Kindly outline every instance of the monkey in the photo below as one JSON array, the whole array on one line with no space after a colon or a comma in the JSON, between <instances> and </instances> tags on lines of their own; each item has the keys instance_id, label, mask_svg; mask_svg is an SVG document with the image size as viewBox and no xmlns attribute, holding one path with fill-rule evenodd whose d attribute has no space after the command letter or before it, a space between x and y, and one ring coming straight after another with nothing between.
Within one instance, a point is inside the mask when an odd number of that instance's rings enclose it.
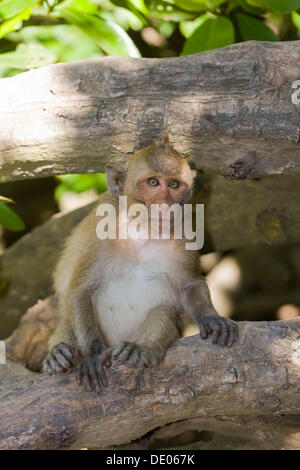
<instances>
[{"instance_id":1,"label":"monkey","mask_svg":"<svg viewBox=\"0 0 300 470\"><path fill-rule=\"evenodd\" d=\"M199 327L202 340L211 337L213 344L231 347L238 338L238 326L234 321L219 316L212 304L208 287L201 273L199 262L199 252L195 250L185 250L184 239L152 239L138 240L129 238L101 239L97 236L97 206L75 227L67 240L54 275L54 286L58 300L59 318L58 325L49 341L48 352L43 368L49 375L64 373L76 368L77 381L90 391L100 393L107 384L106 368L111 366L112 361L134 367L154 367L160 364L171 344L181 336L185 315L191 315ZM152 204L171 206L176 203L182 207L191 199L196 173L185 158L174 149L167 138L135 152L125 163L106 164L108 191L99 196L99 204L111 204L118 214L118 204L120 196L126 196L129 207L137 203L147 207L150 221ZM162 221L160 216L159 227Z\"/></svg>"}]
</instances>

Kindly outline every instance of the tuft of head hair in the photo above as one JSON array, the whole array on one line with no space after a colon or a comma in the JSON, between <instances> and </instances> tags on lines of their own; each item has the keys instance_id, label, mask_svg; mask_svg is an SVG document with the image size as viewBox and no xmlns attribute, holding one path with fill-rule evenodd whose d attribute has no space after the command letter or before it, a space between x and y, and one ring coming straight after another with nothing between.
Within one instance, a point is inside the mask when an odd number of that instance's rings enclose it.
<instances>
[{"instance_id":1,"label":"tuft of head hair","mask_svg":"<svg viewBox=\"0 0 300 470\"><path fill-rule=\"evenodd\" d=\"M140 161L143 160L151 169L157 173L169 174L171 176L178 174L187 162L185 158L176 151L172 146L167 135L163 139L155 142L149 146L143 149L138 151L128 159L128 166L135 165Z\"/></svg>"}]
</instances>

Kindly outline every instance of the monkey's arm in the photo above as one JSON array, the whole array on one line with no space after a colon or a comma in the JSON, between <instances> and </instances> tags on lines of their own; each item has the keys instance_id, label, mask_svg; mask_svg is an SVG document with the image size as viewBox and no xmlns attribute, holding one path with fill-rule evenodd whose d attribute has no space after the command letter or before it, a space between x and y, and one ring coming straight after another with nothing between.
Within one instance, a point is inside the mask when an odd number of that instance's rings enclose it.
<instances>
[{"instance_id":1,"label":"monkey's arm","mask_svg":"<svg viewBox=\"0 0 300 470\"><path fill-rule=\"evenodd\" d=\"M155 366L160 363L169 347L174 341L180 337L180 319L178 313L174 307L170 305L159 305L150 311L138 337L137 341L132 343L128 342L124 342L113 351L112 357L119 363L127 363L133 366L141 365L144 366Z\"/></svg>"},{"instance_id":2,"label":"monkey's arm","mask_svg":"<svg viewBox=\"0 0 300 470\"><path fill-rule=\"evenodd\" d=\"M212 304L208 287L204 279L200 278L186 284L183 290L182 300L185 311L193 317L200 329L200 334L202 339L207 339L209 335L212 335L212 344L218 344L223 347L227 345L227 346L231 347L234 342L238 340L238 327L236 323L229 319L219 316Z\"/></svg>"}]
</instances>

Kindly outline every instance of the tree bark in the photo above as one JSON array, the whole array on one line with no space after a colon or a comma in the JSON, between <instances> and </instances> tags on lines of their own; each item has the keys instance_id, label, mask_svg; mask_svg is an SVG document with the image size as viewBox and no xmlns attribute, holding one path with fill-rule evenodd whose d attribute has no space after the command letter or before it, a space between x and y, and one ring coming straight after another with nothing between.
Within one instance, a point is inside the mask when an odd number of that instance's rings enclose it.
<instances>
[{"instance_id":1,"label":"tree bark","mask_svg":"<svg viewBox=\"0 0 300 470\"><path fill-rule=\"evenodd\" d=\"M110 57L72 63L57 64L0 80L0 142L1 182L64 173L74 173L103 171L105 163L127 158L132 152L168 134L177 151L192 158L196 166L206 173L223 175L233 179L249 179L270 175L299 175L300 136L299 129L300 105L292 104L292 82L299 79L300 41L273 43L252 41L185 57L160 59L142 59Z\"/></svg>"},{"instance_id":2,"label":"tree bark","mask_svg":"<svg viewBox=\"0 0 300 470\"><path fill-rule=\"evenodd\" d=\"M300 415L299 383L300 375L300 364L299 319L282 322L240 323L240 341L231 348L221 348L194 336L177 341L169 350L160 368L130 368L113 366L108 371L109 387L99 396L83 390L76 384L74 373L59 377L33 376L12 387L6 386L0 397L0 449L20 449L101 448L120 445L140 438L151 431L170 423L193 418L212 423L214 418L223 420L227 416L240 418L235 422L235 435L239 422L259 416L268 416L280 419L280 415ZM7 366L1 366L0 373L4 373ZM282 439L278 444L278 448L283 448ZM269 439L273 431L271 422ZM290 426L291 434L296 426ZM223 434L226 426L222 425ZM293 439L292 435L284 438Z\"/></svg>"}]
</instances>

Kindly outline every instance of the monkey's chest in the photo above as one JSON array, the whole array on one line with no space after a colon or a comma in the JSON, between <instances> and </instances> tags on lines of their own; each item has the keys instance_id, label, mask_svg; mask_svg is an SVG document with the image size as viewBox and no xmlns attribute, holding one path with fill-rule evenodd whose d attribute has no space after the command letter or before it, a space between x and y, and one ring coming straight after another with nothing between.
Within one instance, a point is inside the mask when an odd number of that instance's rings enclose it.
<instances>
[{"instance_id":1,"label":"monkey's chest","mask_svg":"<svg viewBox=\"0 0 300 470\"><path fill-rule=\"evenodd\" d=\"M125 266L116 266L106 273L105 277L102 282L93 299L97 320L104 340L108 346L118 345L121 341L133 341L137 340L148 313L151 309L163 303L170 303L172 298L175 303L176 293L168 278L167 272L169 271L168 267L156 262L145 262L138 264L129 264Z\"/></svg>"}]
</instances>

